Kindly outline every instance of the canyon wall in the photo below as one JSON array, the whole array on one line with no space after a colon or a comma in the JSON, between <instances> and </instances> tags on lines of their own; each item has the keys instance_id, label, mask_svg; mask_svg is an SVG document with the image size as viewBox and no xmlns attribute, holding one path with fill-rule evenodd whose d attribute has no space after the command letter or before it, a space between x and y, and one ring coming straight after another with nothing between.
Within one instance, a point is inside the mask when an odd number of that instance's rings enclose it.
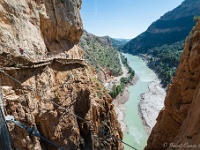
<instances>
[{"instance_id":1,"label":"canyon wall","mask_svg":"<svg viewBox=\"0 0 200 150\"><path fill-rule=\"evenodd\" d=\"M165 101L165 106L157 118L157 122L153 129L148 141L147 145L145 149L147 150L176 149L181 149L179 150L188 149L198 149L200 145L200 130L199 126L200 118L200 112L199 108L200 106L199 102L200 98L200 22L198 19L196 26L190 33L185 42L184 49L178 69L171 85L168 86L167 95Z\"/></svg>"},{"instance_id":2,"label":"canyon wall","mask_svg":"<svg viewBox=\"0 0 200 150\"><path fill-rule=\"evenodd\" d=\"M122 138L121 130L111 103L112 100L109 95L97 79L95 75L93 74L94 70L84 64L63 64L58 61L54 61L49 65L42 65L36 68L32 67L24 69L18 69L14 68L6 70L4 75L2 72L0 77L2 82L2 87L6 108L6 113L15 117L16 120L21 122L30 127L34 125L41 135L57 144L65 149L120 149L121 143L112 137L114 136L120 139ZM44 149L55 149L54 147L41 139L31 136L23 129L10 122L9 127L13 141L16 147L22 149ZM12 80L9 76L5 75L8 74L18 80L19 82Z\"/></svg>"},{"instance_id":3,"label":"canyon wall","mask_svg":"<svg viewBox=\"0 0 200 150\"><path fill-rule=\"evenodd\" d=\"M79 10L80 10L82 1L77 0L3 0L0 3L0 66L1 68L0 77L4 100L6 115L11 115L15 117L16 121L19 121L29 127L34 126L39 132L43 136L64 149L95 149L116 150L124 149L120 140L123 136L112 104L112 99L96 77L94 69L81 59L83 51L78 45L78 43L83 31L82 23ZM15 147L21 149L37 150L44 149L53 150L57 148L40 138L30 135L23 129L12 123L8 123L9 128ZM66 60L66 53L81 60L75 61L74 59ZM20 54L19 48L24 49L24 54ZM50 54L51 58L47 58Z\"/></svg>"},{"instance_id":4,"label":"canyon wall","mask_svg":"<svg viewBox=\"0 0 200 150\"><path fill-rule=\"evenodd\" d=\"M17 0L19 1L11 0L4 0L0 2L0 52L7 57L6 64L12 64L13 60L19 61L18 57L22 57L19 52L19 48L24 49L25 55L21 58L26 62L32 61L40 57L45 56L49 54L53 54L55 55L66 51L72 49L75 51L79 51L77 45L81 36L83 31L82 22L79 10L81 6L82 0L76 0L72 1L68 0L49 0L51 1L43 0ZM5 61L2 57L3 62ZM20 58L20 62L22 61ZM10 60L11 62L7 61Z\"/></svg>"}]
</instances>

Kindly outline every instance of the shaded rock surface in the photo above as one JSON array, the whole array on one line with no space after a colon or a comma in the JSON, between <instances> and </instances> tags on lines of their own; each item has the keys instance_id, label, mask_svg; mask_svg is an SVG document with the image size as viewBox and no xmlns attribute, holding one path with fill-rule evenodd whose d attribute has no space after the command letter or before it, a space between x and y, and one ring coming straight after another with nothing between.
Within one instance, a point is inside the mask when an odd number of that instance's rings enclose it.
<instances>
[{"instance_id":1,"label":"shaded rock surface","mask_svg":"<svg viewBox=\"0 0 200 150\"><path fill-rule=\"evenodd\" d=\"M145 149L147 150L153 149L157 150L164 149L174 149L174 148L182 150L183 149L198 149L200 141L199 123L200 117L199 113L200 87L200 46L199 48L200 42L200 21L198 21L196 27L191 31L190 35L186 39L184 51L182 55L181 60L172 84L168 86L167 95L165 101L165 108L162 110L157 118L157 122L153 129L151 134L148 140L148 144Z\"/></svg>"}]
</instances>

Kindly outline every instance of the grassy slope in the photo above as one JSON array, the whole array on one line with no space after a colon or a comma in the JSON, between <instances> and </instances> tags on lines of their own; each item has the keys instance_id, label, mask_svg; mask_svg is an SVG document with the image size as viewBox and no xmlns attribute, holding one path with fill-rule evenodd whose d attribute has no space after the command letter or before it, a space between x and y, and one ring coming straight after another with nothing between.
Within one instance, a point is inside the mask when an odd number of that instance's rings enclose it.
<instances>
[{"instance_id":1,"label":"grassy slope","mask_svg":"<svg viewBox=\"0 0 200 150\"><path fill-rule=\"evenodd\" d=\"M116 76L121 75L122 73L122 71L119 58L118 55L118 53L116 49L112 47L111 40L111 38L107 36L103 37L98 37L85 31L82 37L81 38L80 43L81 47L90 55L85 55L87 60L89 61L89 63L95 67L96 67L97 71L99 71L99 67L98 69L97 65L99 66L105 68L111 75ZM96 62L97 64L96 66Z\"/></svg>"}]
</instances>

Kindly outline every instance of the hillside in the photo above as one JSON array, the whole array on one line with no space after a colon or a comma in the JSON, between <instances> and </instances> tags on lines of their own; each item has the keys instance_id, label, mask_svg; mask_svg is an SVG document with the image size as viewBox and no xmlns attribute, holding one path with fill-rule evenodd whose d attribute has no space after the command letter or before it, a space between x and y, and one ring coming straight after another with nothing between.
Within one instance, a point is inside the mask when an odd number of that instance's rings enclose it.
<instances>
[{"instance_id":1,"label":"hillside","mask_svg":"<svg viewBox=\"0 0 200 150\"><path fill-rule=\"evenodd\" d=\"M196 26L187 38L185 44L183 53L181 57L181 60L172 83L168 86L167 95L165 101L165 106L160 112L157 118L157 122L152 131L147 143L146 150L153 150L151 149L158 150L165 149L170 148L168 149L185 150L191 150L199 148L200 138L200 129L199 127L200 113L199 109L200 105L199 101L200 99L200 42L200 19Z\"/></svg>"},{"instance_id":2,"label":"hillside","mask_svg":"<svg viewBox=\"0 0 200 150\"><path fill-rule=\"evenodd\" d=\"M61 149L68 150L109 149L117 149L122 150L123 146L121 140L123 137L122 131L112 104L112 99L101 83L97 79L94 69L83 59L83 50L78 44L83 31L83 27L80 12L82 1L80 0L75 1L63 0L52 1L44 0L0 0L0 79L1 83L0 88L0 100L1 108L9 121L5 122L0 122L0 127L8 125L9 133L5 131L0 133L0 149L7 150L9 146L7 140L10 140L3 135L11 135L15 149L26 150L56 150Z\"/></svg>"},{"instance_id":3,"label":"hillside","mask_svg":"<svg viewBox=\"0 0 200 150\"><path fill-rule=\"evenodd\" d=\"M183 48L184 40L190 31L193 27L195 23L194 16L200 14L200 10L199 6L200 4L200 0L185 0L183 3L173 10L165 14L159 19L151 24L146 31L141 34L126 44L122 49L123 52L127 52L133 54L137 54L145 56L146 59L148 59L148 66L155 71L158 75L162 82L163 87L166 87L171 81L174 75L176 69L180 60L180 56L182 52Z\"/></svg>"},{"instance_id":4,"label":"hillside","mask_svg":"<svg viewBox=\"0 0 200 150\"><path fill-rule=\"evenodd\" d=\"M180 58L181 54L182 54L184 41L180 41L169 45L161 45L163 46L153 48L148 50L145 56L145 57L148 61L147 65L148 63L149 68L153 69L161 80L162 85L165 87L170 83L172 79L175 74L175 72L180 61Z\"/></svg>"},{"instance_id":5,"label":"hillside","mask_svg":"<svg viewBox=\"0 0 200 150\"><path fill-rule=\"evenodd\" d=\"M171 44L179 41L184 40L189 33L192 28L195 24L193 20L194 16L200 14L200 8L199 10L200 0L185 0L183 3L173 10L165 14L159 19L151 24L146 31L141 34L129 42L123 47L123 51L126 52L133 54L144 53L146 53L148 49L149 49L160 46L166 44Z\"/></svg>"},{"instance_id":6,"label":"hillside","mask_svg":"<svg viewBox=\"0 0 200 150\"><path fill-rule=\"evenodd\" d=\"M122 74L122 72L119 57L117 50L112 46L112 40L109 36L99 37L87 32L85 30L80 40L80 46L84 49L85 53L85 57L88 62L97 69L98 72L101 71L99 67L102 67L105 71L107 73L110 75L115 76Z\"/></svg>"}]
</instances>

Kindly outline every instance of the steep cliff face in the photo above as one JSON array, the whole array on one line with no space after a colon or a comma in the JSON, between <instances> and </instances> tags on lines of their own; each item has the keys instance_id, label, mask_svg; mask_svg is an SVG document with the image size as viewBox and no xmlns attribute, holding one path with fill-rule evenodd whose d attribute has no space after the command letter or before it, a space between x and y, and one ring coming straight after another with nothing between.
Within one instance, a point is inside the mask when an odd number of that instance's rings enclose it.
<instances>
[{"instance_id":1,"label":"steep cliff face","mask_svg":"<svg viewBox=\"0 0 200 150\"><path fill-rule=\"evenodd\" d=\"M200 21L198 21L196 27L191 31L190 35L186 39L184 51L182 55L181 60L172 84L168 88L167 95L165 101L165 107L160 113L157 119L157 122L153 129L153 130L148 140L148 144L146 148L150 150L153 149L157 150L164 149L174 149L174 148L182 150L183 149L194 149L199 147L200 139L200 130L199 125L200 117L199 113L200 87L200 26Z\"/></svg>"},{"instance_id":2,"label":"steep cliff face","mask_svg":"<svg viewBox=\"0 0 200 150\"><path fill-rule=\"evenodd\" d=\"M83 50L77 45L82 34L82 23L79 12L81 5L81 0L17 0L3 0L0 4L0 64L1 68L0 77L6 111L6 115L12 115L17 120L29 127L34 126L40 133L43 136L59 146L65 149L123 149L122 144L116 138L122 139L122 133L114 111L111 103L112 99L97 79L92 68L81 58L83 54ZM34 150L46 149L50 150L57 149L40 138L29 135L25 130L12 123L8 123L12 138L16 148ZM24 48L24 55L20 54L19 48ZM66 59L66 54L72 55L70 59ZM54 57L47 58L49 55ZM71 58L77 58L76 60Z\"/></svg>"},{"instance_id":3,"label":"steep cliff face","mask_svg":"<svg viewBox=\"0 0 200 150\"><path fill-rule=\"evenodd\" d=\"M81 6L81 0L77 0L73 1L69 0L49 0L51 1L46 1L43 3L45 4L40 6L42 10L45 10L45 13L40 12L40 18L41 18L40 22L40 26L44 40L45 43L47 47L52 52L55 48L61 50L67 50L73 46L74 44L78 44L80 38L82 34L82 22L80 17L79 10Z\"/></svg>"},{"instance_id":4,"label":"steep cliff face","mask_svg":"<svg viewBox=\"0 0 200 150\"><path fill-rule=\"evenodd\" d=\"M49 0L51 1L43 0L21 0L17 1L13 0L4 0L0 2L0 51L8 55L8 58L18 61L17 57L20 57L19 47L23 48L27 54L23 57L26 61L37 59L40 55L44 56L48 53L52 54L53 53L57 54L65 51L70 49L74 47L77 49L78 48L74 45L78 43L80 38L82 34L82 22L80 16L79 10L81 6L81 0L70 1L68 0ZM5 63L8 64L8 59Z\"/></svg>"}]
</instances>

